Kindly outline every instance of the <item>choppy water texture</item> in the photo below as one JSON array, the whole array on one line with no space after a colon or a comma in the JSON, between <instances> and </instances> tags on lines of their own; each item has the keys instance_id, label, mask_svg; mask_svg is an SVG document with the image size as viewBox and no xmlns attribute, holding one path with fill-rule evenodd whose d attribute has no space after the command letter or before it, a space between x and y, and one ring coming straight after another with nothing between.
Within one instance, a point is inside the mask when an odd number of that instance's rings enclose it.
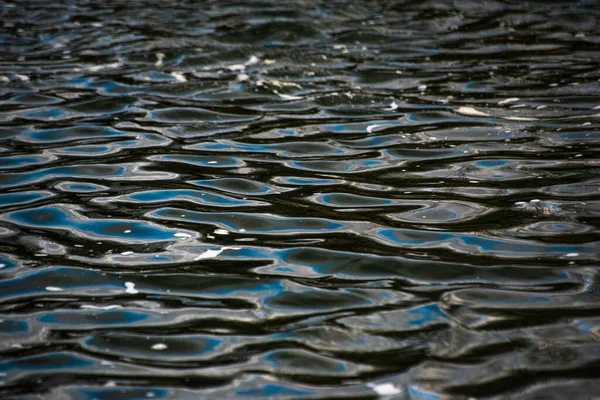
<instances>
[{"instance_id":1,"label":"choppy water texture","mask_svg":"<svg viewBox=\"0 0 600 400\"><path fill-rule=\"evenodd\" d=\"M53 1L0 2L0 399L346 399L589 398L600 395L600 224L600 91L600 4L596 1L217 1Z\"/></svg>"}]
</instances>

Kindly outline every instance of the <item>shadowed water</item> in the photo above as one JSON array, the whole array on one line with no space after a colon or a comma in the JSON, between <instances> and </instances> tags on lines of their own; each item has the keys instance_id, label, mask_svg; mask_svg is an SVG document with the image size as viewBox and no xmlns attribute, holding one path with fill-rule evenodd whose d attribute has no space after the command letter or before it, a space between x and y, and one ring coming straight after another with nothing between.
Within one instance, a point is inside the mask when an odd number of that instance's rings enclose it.
<instances>
[{"instance_id":1,"label":"shadowed water","mask_svg":"<svg viewBox=\"0 0 600 400\"><path fill-rule=\"evenodd\" d=\"M600 4L596 1L255 1L8 1L0 3L0 393L1 399L350 399L589 398L600 395L600 234L600 91Z\"/></svg>"}]
</instances>

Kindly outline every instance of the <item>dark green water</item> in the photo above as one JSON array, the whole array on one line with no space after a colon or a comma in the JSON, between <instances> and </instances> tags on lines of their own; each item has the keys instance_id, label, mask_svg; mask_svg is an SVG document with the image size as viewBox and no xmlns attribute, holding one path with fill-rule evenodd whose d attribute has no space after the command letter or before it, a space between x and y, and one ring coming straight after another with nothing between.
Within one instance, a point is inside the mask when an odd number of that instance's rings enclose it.
<instances>
[{"instance_id":1,"label":"dark green water","mask_svg":"<svg viewBox=\"0 0 600 400\"><path fill-rule=\"evenodd\" d=\"M600 157L600 3L596 1L94 1L0 1L0 399L468 399L472 398L589 399L600 395Z\"/></svg>"}]
</instances>

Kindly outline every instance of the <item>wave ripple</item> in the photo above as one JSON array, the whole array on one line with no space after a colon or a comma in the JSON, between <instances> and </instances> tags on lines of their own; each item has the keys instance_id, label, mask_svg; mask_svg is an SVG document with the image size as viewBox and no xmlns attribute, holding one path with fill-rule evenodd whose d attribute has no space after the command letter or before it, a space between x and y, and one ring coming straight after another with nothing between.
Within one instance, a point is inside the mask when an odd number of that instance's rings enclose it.
<instances>
[{"instance_id":1,"label":"wave ripple","mask_svg":"<svg viewBox=\"0 0 600 400\"><path fill-rule=\"evenodd\" d=\"M600 181L598 173L600 141L599 2L425 1L334 0L158 2L35 1L6 1L0 5L0 257L0 398L5 399L201 399L351 399L600 398L600 269Z\"/></svg>"}]
</instances>

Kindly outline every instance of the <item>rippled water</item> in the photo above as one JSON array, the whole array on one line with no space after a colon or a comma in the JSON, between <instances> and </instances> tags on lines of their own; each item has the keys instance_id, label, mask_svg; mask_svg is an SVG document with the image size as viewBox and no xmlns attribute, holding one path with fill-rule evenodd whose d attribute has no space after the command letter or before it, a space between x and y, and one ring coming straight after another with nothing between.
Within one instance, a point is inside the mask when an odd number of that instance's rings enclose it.
<instances>
[{"instance_id":1,"label":"rippled water","mask_svg":"<svg viewBox=\"0 0 600 400\"><path fill-rule=\"evenodd\" d=\"M400 399L479 398L587 398L600 395L599 155L600 4L596 1L248 1L62 1L0 2L0 397L4 399L125 399L388 398Z\"/></svg>"}]
</instances>

